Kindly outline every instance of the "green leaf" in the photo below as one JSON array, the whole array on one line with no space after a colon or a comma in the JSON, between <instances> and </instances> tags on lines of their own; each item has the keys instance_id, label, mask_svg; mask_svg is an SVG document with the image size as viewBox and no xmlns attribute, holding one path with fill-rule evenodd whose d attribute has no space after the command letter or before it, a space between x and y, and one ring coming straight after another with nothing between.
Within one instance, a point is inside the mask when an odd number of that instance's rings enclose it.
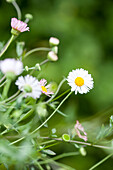
<instances>
[{"instance_id":1,"label":"green leaf","mask_svg":"<svg viewBox=\"0 0 113 170\"><path fill-rule=\"evenodd\" d=\"M43 150L43 152L49 155L56 155L56 153L51 150L47 149L48 150Z\"/></svg>"},{"instance_id":2,"label":"green leaf","mask_svg":"<svg viewBox=\"0 0 113 170\"><path fill-rule=\"evenodd\" d=\"M17 42L16 48L16 52L18 56L18 57L22 55L25 43L23 42Z\"/></svg>"},{"instance_id":3,"label":"green leaf","mask_svg":"<svg viewBox=\"0 0 113 170\"><path fill-rule=\"evenodd\" d=\"M5 43L6 42L0 42L0 52L2 50Z\"/></svg>"}]
</instances>

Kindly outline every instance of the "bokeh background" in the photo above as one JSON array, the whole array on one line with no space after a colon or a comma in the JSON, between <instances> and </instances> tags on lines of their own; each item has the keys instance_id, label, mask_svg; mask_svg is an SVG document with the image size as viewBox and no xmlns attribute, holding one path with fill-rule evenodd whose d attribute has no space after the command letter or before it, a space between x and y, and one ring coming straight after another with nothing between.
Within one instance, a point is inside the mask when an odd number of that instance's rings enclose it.
<instances>
[{"instance_id":1,"label":"bokeh background","mask_svg":"<svg viewBox=\"0 0 113 170\"><path fill-rule=\"evenodd\" d=\"M79 120L84 126L89 136L89 138L92 142L96 137L96 133L98 133L102 123L109 123L109 118L113 113L113 42L113 0L104 0L102 1L96 0L25 0L16 0L22 11L22 17L23 21L26 13L31 13L33 16L33 20L29 22L30 32L25 32L18 37L18 41L25 41L26 51L36 47L49 46L48 42L49 38L53 36L60 39L59 51L58 55L59 59L56 63L49 63L43 66L40 76L45 78L49 81L55 81L59 84L64 75L66 78L68 74L72 69L81 68L88 70L94 79L94 89L89 93L85 95L79 95L75 96L74 93L65 103L61 108L61 111L68 115L68 118L64 118L60 115L56 115L49 123L51 128L55 127L59 135L73 128L76 120ZM86 147L87 153L86 157L81 156L75 156L58 160L78 170L84 170L88 169L107 155L106 151L90 147ZM10 36L10 21L12 17L18 17L13 6L4 0L0 0L0 41L7 41ZM46 59L47 53L45 52L41 52L39 53L35 53L27 58L24 62L25 65L32 66ZM77 149L72 145L64 143L52 148L55 152L60 153L71 151L75 151ZM16 57L16 43L13 43L3 57ZM111 170L113 165L111 158L95 169L100 170L108 169ZM61 93L70 87L65 83L60 92ZM37 75L38 71L34 74Z\"/></svg>"}]
</instances>

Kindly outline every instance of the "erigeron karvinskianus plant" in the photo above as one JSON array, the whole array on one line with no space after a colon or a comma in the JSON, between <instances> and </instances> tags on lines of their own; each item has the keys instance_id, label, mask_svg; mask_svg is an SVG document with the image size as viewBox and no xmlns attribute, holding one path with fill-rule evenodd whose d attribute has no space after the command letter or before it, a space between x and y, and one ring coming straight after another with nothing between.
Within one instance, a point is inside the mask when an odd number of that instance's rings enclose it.
<instances>
[{"instance_id":1,"label":"erigeron karvinskianus plant","mask_svg":"<svg viewBox=\"0 0 113 170\"><path fill-rule=\"evenodd\" d=\"M44 78L38 78L33 76L33 72L37 70L37 74L42 70L41 66L49 62L54 62L58 60L58 46L60 42L58 38L52 37L49 39L49 43L50 47L43 47L31 49L30 51L26 52L24 50L25 42L18 42L16 47L17 57L13 58L5 58L3 61L2 56L3 56L10 45L21 33L31 31L27 24L32 17L32 14L25 14L25 22L21 21L21 12L18 5L15 0L7 0L7 2L12 3L17 11L18 19L14 17L11 20L11 37L1 50L0 53L1 60L0 61L0 69L1 73L0 86L1 90L0 107L0 135L1 139L0 144L0 164L9 167L13 164L16 168L18 163L21 164L22 168L29 168L32 166L42 170L43 169L50 168L54 163L58 168L62 167L66 169L73 169L67 165L59 164L58 162L54 161L50 164L53 159L49 159L49 156L53 156L57 154L49 149L50 146L48 144L54 141L59 142L64 142L75 143L77 147L78 151L59 156L61 157L69 155L76 155L80 154L85 157L86 153L84 146L91 146L110 149L105 146L96 145L87 142L88 138L87 134L82 125L77 120L75 125L73 125L75 131L72 130L71 134L63 134L61 138L57 138L57 132L55 128L52 129L50 135L45 137L40 135L40 130L43 126L48 127L48 121L53 117L56 112L62 116L66 116L66 114L62 113L59 109L66 100L74 91L76 96L77 93L84 94L88 93L93 87L94 82L92 76L85 70L81 68L73 70L69 73L68 77L63 79L57 87L56 82L51 82L47 84L47 80ZM36 63L36 65L32 67L26 66L23 65L23 60L36 51L44 51L48 52L46 59L40 63ZM57 95L62 85L66 80L69 85L72 88L57 97ZM12 84L15 88L19 87L16 93L12 94L11 90ZM69 92L60 103L56 100L68 92ZM76 135L82 140L80 141L75 141ZM50 107L49 111L53 110L52 114L48 112L48 107ZM112 124L112 117L110 120L110 128ZM57 160L57 157L54 157L54 160ZM80 148L77 144L81 144ZM16 160L19 162L15 164ZM49 140L45 142L44 140ZM24 76L22 75L24 72Z\"/></svg>"}]
</instances>

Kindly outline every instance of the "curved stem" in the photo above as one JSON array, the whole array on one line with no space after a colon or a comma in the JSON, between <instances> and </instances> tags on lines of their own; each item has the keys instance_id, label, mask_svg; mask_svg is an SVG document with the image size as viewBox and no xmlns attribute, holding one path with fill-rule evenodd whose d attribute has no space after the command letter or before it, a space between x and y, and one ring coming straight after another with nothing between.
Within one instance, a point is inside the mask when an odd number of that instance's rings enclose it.
<instances>
[{"instance_id":1,"label":"curved stem","mask_svg":"<svg viewBox=\"0 0 113 170\"><path fill-rule=\"evenodd\" d=\"M10 39L8 41L3 48L0 53L0 57L3 55L8 48L11 43L13 40L15 36L13 34Z\"/></svg>"},{"instance_id":2,"label":"curved stem","mask_svg":"<svg viewBox=\"0 0 113 170\"><path fill-rule=\"evenodd\" d=\"M50 99L45 102L45 104L46 104L52 101L52 99L56 96L64 82L66 81L65 77L60 83L58 87L56 92L54 93Z\"/></svg>"},{"instance_id":3,"label":"curved stem","mask_svg":"<svg viewBox=\"0 0 113 170\"><path fill-rule=\"evenodd\" d=\"M51 118L57 111L64 102L65 100L66 102L66 100L72 93L71 91L61 102L58 106L53 112L42 124L29 134L30 135L34 134L36 131L37 131L48 122ZM23 137L9 144L12 145L26 138L26 136L23 136Z\"/></svg>"},{"instance_id":4,"label":"curved stem","mask_svg":"<svg viewBox=\"0 0 113 170\"><path fill-rule=\"evenodd\" d=\"M31 54L38 51L50 51L51 49L51 48L39 47L41 48L36 48L29 51L24 55L24 59Z\"/></svg>"},{"instance_id":5,"label":"curved stem","mask_svg":"<svg viewBox=\"0 0 113 170\"><path fill-rule=\"evenodd\" d=\"M6 84L7 80L6 80L0 85L0 88L5 85L3 84Z\"/></svg>"},{"instance_id":6,"label":"curved stem","mask_svg":"<svg viewBox=\"0 0 113 170\"><path fill-rule=\"evenodd\" d=\"M50 60L48 59L44 60L44 61L40 63L40 66L48 62Z\"/></svg>"},{"instance_id":7,"label":"curved stem","mask_svg":"<svg viewBox=\"0 0 113 170\"><path fill-rule=\"evenodd\" d=\"M113 154L112 152L111 154L107 156L99 162L89 169L89 170L93 170L94 169L105 161L110 158Z\"/></svg>"},{"instance_id":8,"label":"curved stem","mask_svg":"<svg viewBox=\"0 0 113 170\"><path fill-rule=\"evenodd\" d=\"M17 12L18 19L21 20L21 11L17 3L15 2L17 1L13 1L12 3L15 8Z\"/></svg>"}]
</instances>

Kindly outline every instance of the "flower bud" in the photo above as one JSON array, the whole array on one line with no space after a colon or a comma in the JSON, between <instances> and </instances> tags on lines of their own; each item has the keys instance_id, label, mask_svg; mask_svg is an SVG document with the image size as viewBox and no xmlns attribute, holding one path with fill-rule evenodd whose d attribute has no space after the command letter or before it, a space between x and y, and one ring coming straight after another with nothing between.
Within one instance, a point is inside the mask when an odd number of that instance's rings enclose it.
<instances>
[{"instance_id":1,"label":"flower bud","mask_svg":"<svg viewBox=\"0 0 113 170\"><path fill-rule=\"evenodd\" d=\"M51 61L57 61L58 60L58 56L52 51L51 50L48 54L47 58Z\"/></svg>"},{"instance_id":2,"label":"flower bud","mask_svg":"<svg viewBox=\"0 0 113 170\"><path fill-rule=\"evenodd\" d=\"M41 68L39 63L38 62L35 66L35 69L39 71L41 71Z\"/></svg>"},{"instance_id":3,"label":"flower bud","mask_svg":"<svg viewBox=\"0 0 113 170\"><path fill-rule=\"evenodd\" d=\"M58 52L58 48L59 47L55 46L53 48L52 46L52 50L56 55Z\"/></svg>"},{"instance_id":4,"label":"flower bud","mask_svg":"<svg viewBox=\"0 0 113 170\"><path fill-rule=\"evenodd\" d=\"M55 93L58 87L57 83L55 82L50 82L50 85L49 90L53 92L54 93Z\"/></svg>"},{"instance_id":5,"label":"flower bud","mask_svg":"<svg viewBox=\"0 0 113 170\"><path fill-rule=\"evenodd\" d=\"M56 37L51 37L49 40L50 47L51 46L57 46L59 43L59 39L55 38Z\"/></svg>"},{"instance_id":6,"label":"flower bud","mask_svg":"<svg viewBox=\"0 0 113 170\"><path fill-rule=\"evenodd\" d=\"M87 152L86 154L86 151L84 147L81 147L80 150L79 150L82 156L86 156Z\"/></svg>"},{"instance_id":7,"label":"flower bud","mask_svg":"<svg viewBox=\"0 0 113 170\"><path fill-rule=\"evenodd\" d=\"M31 20L33 19L33 15L28 13L29 14L25 14L25 18Z\"/></svg>"},{"instance_id":8,"label":"flower bud","mask_svg":"<svg viewBox=\"0 0 113 170\"><path fill-rule=\"evenodd\" d=\"M25 71L29 71L29 67L27 66L25 66Z\"/></svg>"},{"instance_id":9,"label":"flower bud","mask_svg":"<svg viewBox=\"0 0 113 170\"><path fill-rule=\"evenodd\" d=\"M47 116L47 112L46 105L43 103L41 102L37 104L36 111L40 117L46 117Z\"/></svg>"}]
</instances>

